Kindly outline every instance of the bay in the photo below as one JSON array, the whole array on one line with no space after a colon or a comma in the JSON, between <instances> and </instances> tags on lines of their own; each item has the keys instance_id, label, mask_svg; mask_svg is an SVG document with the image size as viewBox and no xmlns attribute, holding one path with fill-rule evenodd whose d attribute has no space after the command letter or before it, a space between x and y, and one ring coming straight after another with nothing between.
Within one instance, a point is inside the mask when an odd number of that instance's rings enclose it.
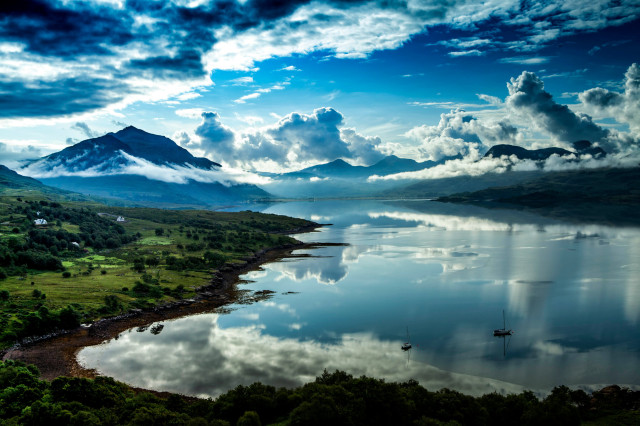
<instances>
[{"instance_id":1,"label":"bay","mask_svg":"<svg viewBox=\"0 0 640 426\"><path fill-rule=\"evenodd\" d=\"M276 386L296 386L312 380L326 369L399 381L414 379L432 391L444 387L476 395L494 391L514 393L526 388L543 393L558 385L592 389L613 383L638 387L640 377L640 228L564 222L518 211L420 201L330 200L282 203L266 206L261 210L330 224L317 232L295 235L303 241L347 244L295 252L310 255L273 262L245 275L239 288L250 291L272 290L272 297L250 304L235 304L228 310L165 321L159 334L157 328L131 329L100 345L85 348L77 355L80 364L135 386L212 398L238 385L257 381ZM492 336L492 330L503 326L503 309L513 335L505 339ZM405 353L400 347L407 339L407 329L413 348Z\"/></svg>"}]
</instances>

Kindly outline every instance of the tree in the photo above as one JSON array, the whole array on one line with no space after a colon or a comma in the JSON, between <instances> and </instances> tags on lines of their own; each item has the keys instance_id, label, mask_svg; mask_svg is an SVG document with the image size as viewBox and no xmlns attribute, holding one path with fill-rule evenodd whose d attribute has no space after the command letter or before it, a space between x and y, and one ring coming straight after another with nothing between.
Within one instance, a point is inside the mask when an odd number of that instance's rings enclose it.
<instances>
[{"instance_id":1,"label":"tree","mask_svg":"<svg viewBox=\"0 0 640 426\"><path fill-rule=\"evenodd\" d=\"M63 329L74 329L80 325L80 315L72 306L68 306L61 310L59 316L60 320L60 324Z\"/></svg>"},{"instance_id":2,"label":"tree","mask_svg":"<svg viewBox=\"0 0 640 426\"><path fill-rule=\"evenodd\" d=\"M237 420L236 426L261 426L260 416L254 411L247 411Z\"/></svg>"}]
</instances>

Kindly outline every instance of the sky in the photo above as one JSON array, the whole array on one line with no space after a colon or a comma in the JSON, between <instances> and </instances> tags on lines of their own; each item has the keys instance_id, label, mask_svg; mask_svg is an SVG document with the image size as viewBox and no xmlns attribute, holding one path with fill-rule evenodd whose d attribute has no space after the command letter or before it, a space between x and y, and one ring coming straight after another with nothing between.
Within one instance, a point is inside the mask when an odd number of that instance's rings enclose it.
<instances>
[{"instance_id":1,"label":"sky","mask_svg":"<svg viewBox=\"0 0 640 426\"><path fill-rule=\"evenodd\" d=\"M460 154L475 161L495 143L509 143L531 148L554 146L569 148L574 140L589 139L619 161L637 164L640 135L640 0L620 1L589 0L545 1L386 0L382 1L232 0L210 1L83 0L39 1L24 0L0 5L0 162L11 166L130 125L171 138L197 156L205 156L227 167L253 171L291 171L341 158L353 164L370 165L391 154L422 161Z\"/></svg>"}]
</instances>

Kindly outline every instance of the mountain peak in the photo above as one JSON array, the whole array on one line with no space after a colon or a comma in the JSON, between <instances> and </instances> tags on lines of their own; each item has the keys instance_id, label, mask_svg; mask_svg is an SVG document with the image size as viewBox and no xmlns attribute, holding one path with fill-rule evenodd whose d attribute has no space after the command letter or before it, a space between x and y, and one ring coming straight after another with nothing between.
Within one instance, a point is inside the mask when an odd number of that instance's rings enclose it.
<instances>
[{"instance_id":1,"label":"mountain peak","mask_svg":"<svg viewBox=\"0 0 640 426\"><path fill-rule=\"evenodd\" d=\"M331 165L337 167L343 167L345 168L352 167L352 165L340 158L326 164Z\"/></svg>"},{"instance_id":2,"label":"mountain peak","mask_svg":"<svg viewBox=\"0 0 640 426\"><path fill-rule=\"evenodd\" d=\"M130 162L121 152L159 165L171 164L206 169L220 166L221 165L205 158L195 157L185 149L179 146L169 138L144 131L133 126L128 126L115 133L111 133L95 138L85 140L39 160L40 167L51 168L62 165L69 171L77 172L89 169L106 172L126 165Z\"/></svg>"}]
</instances>

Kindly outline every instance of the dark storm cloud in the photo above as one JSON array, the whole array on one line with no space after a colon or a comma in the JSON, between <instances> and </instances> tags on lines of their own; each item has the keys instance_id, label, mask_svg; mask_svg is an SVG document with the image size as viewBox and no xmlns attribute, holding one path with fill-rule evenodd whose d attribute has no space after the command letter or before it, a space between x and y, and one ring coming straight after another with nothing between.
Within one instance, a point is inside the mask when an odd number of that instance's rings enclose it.
<instances>
[{"instance_id":1,"label":"dark storm cloud","mask_svg":"<svg viewBox=\"0 0 640 426\"><path fill-rule=\"evenodd\" d=\"M209 71L204 69L202 57L216 42L214 31L226 24L237 30L243 30L289 14L308 0L292 0L276 1L255 0L243 3L227 0L212 2L192 8L170 2L129 0L120 8L88 2L66 2L39 0L3 2L0 6L0 42L11 43L15 51L0 53L1 59L7 58L12 64L10 70L0 75L0 117L49 117L94 111L126 99L149 85L140 83L142 78L159 83L203 79ZM23 73L24 69L38 69L40 63L47 64L49 71Z\"/></svg>"},{"instance_id":2,"label":"dark storm cloud","mask_svg":"<svg viewBox=\"0 0 640 426\"><path fill-rule=\"evenodd\" d=\"M190 51L182 51L174 56L157 56L139 60L133 60L128 64L133 70L138 69L143 72L150 73L153 77L173 79L177 79L182 76L189 77L197 77L203 75L204 71L200 53L191 49Z\"/></svg>"},{"instance_id":3,"label":"dark storm cloud","mask_svg":"<svg viewBox=\"0 0 640 426\"><path fill-rule=\"evenodd\" d=\"M28 51L48 56L73 56L85 54L98 55L110 53L109 46L122 46L133 40L135 36L131 33L132 17L125 12L117 11L111 8L85 4L72 4L68 7L41 0L4 1L0 7L0 39L24 43Z\"/></svg>"},{"instance_id":4,"label":"dark storm cloud","mask_svg":"<svg viewBox=\"0 0 640 426\"><path fill-rule=\"evenodd\" d=\"M72 78L66 78L56 81L24 82L4 82L0 80L0 118L18 117L47 117L92 111L105 107L123 99L122 93L128 90L126 84L110 79Z\"/></svg>"}]
</instances>

